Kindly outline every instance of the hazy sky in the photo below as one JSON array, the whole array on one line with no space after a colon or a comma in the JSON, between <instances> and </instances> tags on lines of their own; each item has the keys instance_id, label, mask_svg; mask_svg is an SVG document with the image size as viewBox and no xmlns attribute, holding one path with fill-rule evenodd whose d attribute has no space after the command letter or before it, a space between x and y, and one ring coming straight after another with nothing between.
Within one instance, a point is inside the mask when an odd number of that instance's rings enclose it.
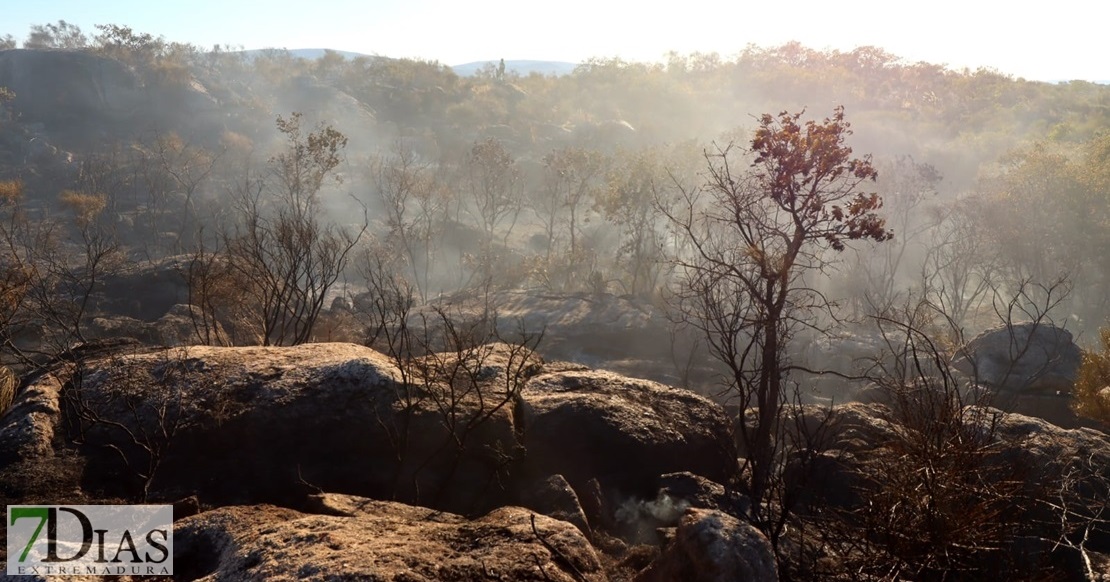
<instances>
[{"instance_id":1,"label":"hazy sky","mask_svg":"<svg viewBox=\"0 0 1110 582\"><path fill-rule=\"evenodd\" d=\"M1072 0L1033 3L986 0L935 0L913 3L878 0L817 1L673 0L669 2L588 0L516 1L488 0L188 0L0 0L0 32L23 40L30 25L64 19L91 33L95 24L117 23L173 40L208 46L218 43L254 48L330 48L395 57L420 57L450 65L498 58L579 61L596 56L641 61L662 61L666 52L717 52L728 58L750 44L773 47L794 39L812 48L849 50L862 45L879 46L910 61L922 60L958 68L990 67L1015 76L1041 80L1110 80L1110 69L1105 30L1110 4Z\"/></svg>"}]
</instances>

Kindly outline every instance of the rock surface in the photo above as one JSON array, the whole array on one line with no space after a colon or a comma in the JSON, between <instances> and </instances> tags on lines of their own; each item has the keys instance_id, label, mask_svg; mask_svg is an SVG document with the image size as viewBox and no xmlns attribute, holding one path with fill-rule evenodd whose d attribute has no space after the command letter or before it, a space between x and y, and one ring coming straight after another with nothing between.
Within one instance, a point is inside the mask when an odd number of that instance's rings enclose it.
<instances>
[{"instance_id":1,"label":"rock surface","mask_svg":"<svg viewBox=\"0 0 1110 582\"><path fill-rule=\"evenodd\" d=\"M49 457L57 448L75 448L90 460L84 479L86 486L116 495L145 494L168 501L196 494L204 504L278 503L296 507L312 492L327 491L398 500L471 515L519 498L539 480L561 473L576 491L593 478L604 492L642 488L654 495L654 480L666 472L689 471L723 482L736 470L725 415L717 405L688 392L607 373L569 370L544 374L543 362L528 350L514 352L502 343L483 346L473 378L461 376L449 383L432 377L426 383L411 369L407 385L393 360L371 349L351 344L313 344L284 348L225 348L201 346L93 357L76 368L36 381L16 399L16 413L0 419L0 437L10 461ZM77 409L60 405L67 381L79 387L68 395L80 399ZM511 382L526 382L519 394L504 392ZM454 368L453 355L437 359L442 367ZM78 420L82 429L79 445L72 430ZM72 415L63 423L61 409Z\"/></svg>"},{"instance_id":2,"label":"rock surface","mask_svg":"<svg viewBox=\"0 0 1110 582\"><path fill-rule=\"evenodd\" d=\"M389 581L467 581L471 580L600 581L605 580L598 557L583 535L574 526L515 507L503 507L472 521L460 516L402 504L338 495L324 495L314 498L317 512L312 514L271 506L241 506L221 508L181 520L175 524L175 577L180 580L229 580L233 579L302 580L363 579Z\"/></svg>"},{"instance_id":3,"label":"rock surface","mask_svg":"<svg viewBox=\"0 0 1110 582\"><path fill-rule=\"evenodd\" d=\"M978 383L1003 391L1037 394L1052 394L1070 391L1077 377L1082 358L1081 351L1075 343L1069 331L1046 323L1022 323L1009 326L1001 326L981 333L967 344L953 361L955 367Z\"/></svg>"},{"instance_id":4,"label":"rock surface","mask_svg":"<svg viewBox=\"0 0 1110 582\"><path fill-rule=\"evenodd\" d=\"M525 490L520 497L524 506L541 514L573 524L588 537L592 537L592 531L577 494L562 475L551 475Z\"/></svg>"},{"instance_id":5,"label":"rock surface","mask_svg":"<svg viewBox=\"0 0 1110 582\"><path fill-rule=\"evenodd\" d=\"M62 382L59 377L65 374L49 373L41 376L18 396L0 421L0 465L6 465L25 460L49 458L54 456L54 441L61 417L60 413Z\"/></svg>"},{"instance_id":6,"label":"rock surface","mask_svg":"<svg viewBox=\"0 0 1110 582\"><path fill-rule=\"evenodd\" d=\"M1053 564L1053 568L1070 571L1068 579L1085 579L1080 562L1072 559L1073 548L1051 543L1024 550L1016 544L1025 538L1056 539L1060 534L1056 527L1067 527L1072 534L1087 538L1084 546L1094 560L1103 560L1110 551L1110 526L1096 516L1104 512L1110 489L1110 435L1090 428L1065 429L1039 418L982 407L963 407L962 423L906 423L886 405L855 403L836 407L829 435L829 449L814 459L808 483L816 489L819 506L857 516L882 497L927 481L920 476L905 475L928 461L940 471L959 469L941 477L937 506L954 514L967 531L986 533L993 524L1025 537L1015 537L1007 560L1027 560L1030 568ZM1003 512L992 516L974 512L981 500L971 491L1000 491L1007 496ZM913 443L921 443L921 428L925 426L940 443L925 449L915 449ZM810 423L817 422L827 414L816 407L808 407L804 418ZM1062 500L1069 513L1062 522L1059 510ZM957 464L971 456L975 464Z\"/></svg>"},{"instance_id":7,"label":"rock surface","mask_svg":"<svg viewBox=\"0 0 1110 582\"><path fill-rule=\"evenodd\" d=\"M524 387L521 421L529 466L539 474L563 474L578 491L594 476L604 485L617 488L626 494L648 497L655 494L655 481L663 474L688 470L717 482L728 482L737 472L736 455L725 413L719 406L691 392L605 372L590 371L568 372L533 377Z\"/></svg>"},{"instance_id":8,"label":"rock surface","mask_svg":"<svg viewBox=\"0 0 1110 582\"><path fill-rule=\"evenodd\" d=\"M680 580L688 582L770 582L778 579L775 557L768 539L751 525L718 511L698 509L689 509L682 517L672 542L652 564L636 578L636 582L667 582Z\"/></svg>"},{"instance_id":9,"label":"rock surface","mask_svg":"<svg viewBox=\"0 0 1110 582\"><path fill-rule=\"evenodd\" d=\"M607 293L550 293L534 290L497 292L490 300L498 309L498 320L503 334L513 334L521 325L530 330L544 329L544 340L539 349L547 359L568 360L589 366L669 383L676 379L669 338L670 325L662 311L647 302L628 296L620 296ZM481 301L453 298L453 307L467 309L479 314L484 305Z\"/></svg>"},{"instance_id":10,"label":"rock surface","mask_svg":"<svg viewBox=\"0 0 1110 582\"><path fill-rule=\"evenodd\" d=\"M121 62L84 51L68 51L37 49L13 49L0 52L0 85L9 88L17 95L12 105L26 121L44 123L48 129L59 129L68 124L82 125L90 120L120 120L129 115L142 98L141 84L136 75Z\"/></svg>"}]
</instances>

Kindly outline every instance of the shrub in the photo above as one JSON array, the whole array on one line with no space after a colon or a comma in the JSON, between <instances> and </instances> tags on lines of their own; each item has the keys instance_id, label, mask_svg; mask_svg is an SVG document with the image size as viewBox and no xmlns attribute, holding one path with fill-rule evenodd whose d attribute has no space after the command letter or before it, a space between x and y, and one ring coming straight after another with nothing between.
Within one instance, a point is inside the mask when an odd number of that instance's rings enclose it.
<instances>
[{"instance_id":1,"label":"shrub","mask_svg":"<svg viewBox=\"0 0 1110 582\"><path fill-rule=\"evenodd\" d=\"M15 394L18 384L18 379L9 367L0 366L0 415L7 411L14 400Z\"/></svg>"},{"instance_id":2,"label":"shrub","mask_svg":"<svg viewBox=\"0 0 1110 582\"><path fill-rule=\"evenodd\" d=\"M1075 411L1081 416L1093 419L1101 423L1110 425L1110 328L1101 328L1100 333L1100 351L1084 353L1078 377L1073 388Z\"/></svg>"}]
</instances>

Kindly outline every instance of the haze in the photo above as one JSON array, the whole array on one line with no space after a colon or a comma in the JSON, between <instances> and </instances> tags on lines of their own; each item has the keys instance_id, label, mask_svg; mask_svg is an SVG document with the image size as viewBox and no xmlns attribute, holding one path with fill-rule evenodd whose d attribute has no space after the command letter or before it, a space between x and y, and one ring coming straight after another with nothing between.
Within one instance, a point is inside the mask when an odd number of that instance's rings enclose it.
<instances>
[{"instance_id":1,"label":"haze","mask_svg":"<svg viewBox=\"0 0 1110 582\"><path fill-rule=\"evenodd\" d=\"M691 1L676 5L568 0L557 5L483 0L470 2L392 0L305 2L273 1L263 11L254 3L207 0L152 2L129 0L100 3L55 0L32 2L8 2L4 8L7 32L24 31L30 26L64 19L90 32L96 24L114 23L195 45L229 44L246 48L327 48L387 56L433 60L450 65L502 58L580 62L592 57L619 57L630 61L659 62L667 52L716 52L727 58L750 44L774 47L793 40L817 49L849 50L859 46L878 46L910 62L925 61L955 69L984 67L1031 80L1077 80L1102 81L1110 79L1110 63L1105 59L1102 41L1106 8L1069 0L1048 5L976 3L943 0L918 7L868 0L853 0L835 5L808 0L788 4Z\"/></svg>"}]
</instances>

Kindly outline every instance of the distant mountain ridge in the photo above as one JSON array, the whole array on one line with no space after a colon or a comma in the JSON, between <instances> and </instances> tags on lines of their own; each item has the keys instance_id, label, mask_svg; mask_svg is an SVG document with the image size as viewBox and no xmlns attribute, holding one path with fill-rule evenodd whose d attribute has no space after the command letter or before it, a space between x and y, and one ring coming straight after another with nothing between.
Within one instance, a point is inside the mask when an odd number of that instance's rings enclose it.
<instances>
[{"instance_id":1,"label":"distant mountain ridge","mask_svg":"<svg viewBox=\"0 0 1110 582\"><path fill-rule=\"evenodd\" d=\"M520 59L505 60L506 71L522 76L527 76L533 73L558 76L571 73L579 64L570 62ZM313 60L323 57L326 51L334 52L348 59L353 59L361 57L380 57L380 55L371 55L357 52L320 48L310 48L290 49L271 48L267 49L256 49L241 51L246 55L251 58L270 51L285 51L294 57ZM449 66L455 73L461 76L471 76L487 65L495 67L499 64L499 60L476 61L457 65Z\"/></svg>"},{"instance_id":2,"label":"distant mountain ridge","mask_svg":"<svg viewBox=\"0 0 1110 582\"><path fill-rule=\"evenodd\" d=\"M558 76L571 73L578 65L574 63L559 61L529 60L505 60L505 67L507 72L511 72L525 77L533 73L538 73L542 75L553 75ZM478 61L452 66L455 73L461 76L469 76L474 74L482 68L488 65L497 66L500 61L494 60Z\"/></svg>"},{"instance_id":3,"label":"distant mountain ridge","mask_svg":"<svg viewBox=\"0 0 1110 582\"><path fill-rule=\"evenodd\" d=\"M284 49L286 48L267 48L263 49L255 49L240 51L245 55L252 58L262 54L274 51L283 51L288 53L294 57L312 60L320 58L328 51L335 52L349 60L361 57L372 57L377 56L357 52L320 48Z\"/></svg>"}]
</instances>

